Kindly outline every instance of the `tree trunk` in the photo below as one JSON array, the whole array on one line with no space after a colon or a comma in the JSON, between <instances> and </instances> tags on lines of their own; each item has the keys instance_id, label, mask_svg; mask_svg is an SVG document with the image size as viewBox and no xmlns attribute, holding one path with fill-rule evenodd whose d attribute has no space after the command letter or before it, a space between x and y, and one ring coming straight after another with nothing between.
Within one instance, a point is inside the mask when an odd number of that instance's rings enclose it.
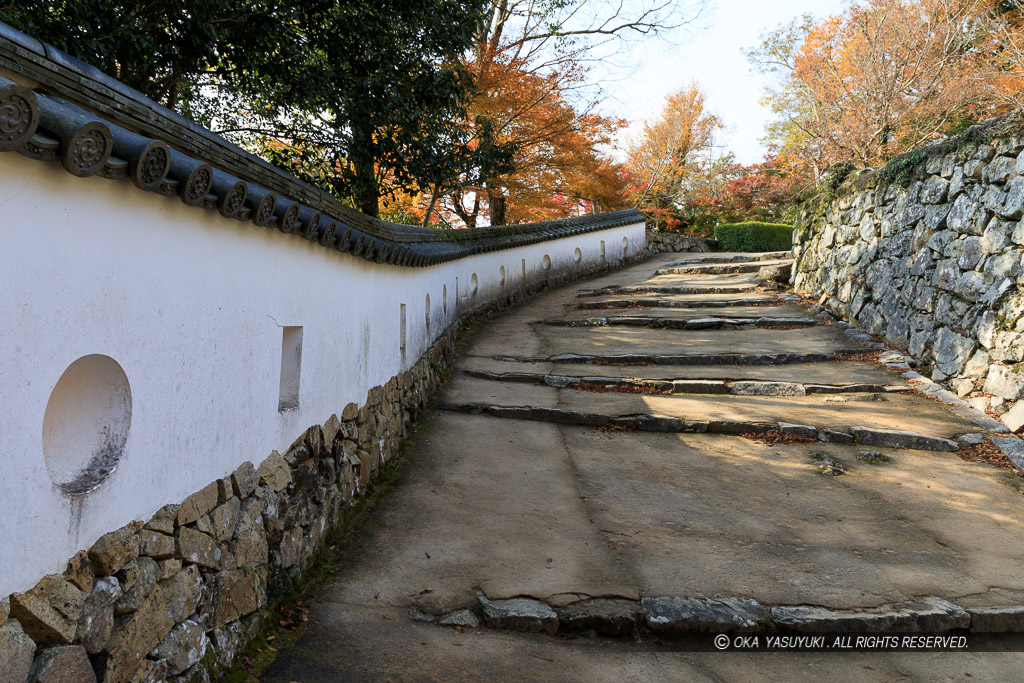
<instances>
[{"instance_id":1,"label":"tree trunk","mask_svg":"<svg viewBox=\"0 0 1024 683\"><path fill-rule=\"evenodd\" d=\"M377 182L372 131L368 126L353 122L352 129L352 143L350 151L350 157L355 175L353 191L357 209L369 216L379 217L379 187Z\"/></svg>"},{"instance_id":2,"label":"tree trunk","mask_svg":"<svg viewBox=\"0 0 1024 683\"><path fill-rule=\"evenodd\" d=\"M492 226L506 225L506 199L501 193L500 189L488 187L487 190L490 221Z\"/></svg>"}]
</instances>

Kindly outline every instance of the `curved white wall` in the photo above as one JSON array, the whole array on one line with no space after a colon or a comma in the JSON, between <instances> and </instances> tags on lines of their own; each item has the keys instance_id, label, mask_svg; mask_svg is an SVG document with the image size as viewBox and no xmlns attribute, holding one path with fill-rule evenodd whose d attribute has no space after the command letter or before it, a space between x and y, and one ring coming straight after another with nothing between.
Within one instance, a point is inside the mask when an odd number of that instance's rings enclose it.
<instances>
[{"instance_id":1,"label":"curved white wall","mask_svg":"<svg viewBox=\"0 0 1024 683\"><path fill-rule=\"evenodd\" d=\"M274 449L283 450L310 425L320 424L350 402L363 403L368 390L411 366L465 306L476 306L527 282L601 262L602 250L610 261L634 255L644 248L644 225L638 224L477 256L422 270L372 264L287 235L184 206L180 200L141 192L125 181L74 178L55 164L38 163L12 153L0 156L0 423L0 595L28 589L44 574L63 571L66 560L103 534L136 519L148 519L161 505L179 501L249 459L257 463ZM125 450L113 474L93 492L78 498L65 495L49 476L43 454L44 414L53 389L70 364L93 353L111 357L123 368L131 389L131 423ZM284 327L301 327L299 406L281 412ZM549 272L541 268L545 255L552 261ZM406 331L400 330L404 303Z\"/></svg>"}]
</instances>

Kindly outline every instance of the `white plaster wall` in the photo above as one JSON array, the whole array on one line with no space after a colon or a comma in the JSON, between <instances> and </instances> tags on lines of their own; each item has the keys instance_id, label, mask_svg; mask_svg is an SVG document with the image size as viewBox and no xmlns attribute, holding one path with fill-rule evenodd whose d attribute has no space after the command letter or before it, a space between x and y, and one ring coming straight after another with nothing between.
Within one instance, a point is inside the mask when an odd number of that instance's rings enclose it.
<instances>
[{"instance_id":1,"label":"white plaster wall","mask_svg":"<svg viewBox=\"0 0 1024 683\"><path fill-rule=\"evenodd\" d=\"M367 390L411 366L456 315L455 290L473 307L502 292L498 272L505 266L505 289L521 285L523 258L528 281L600 261L602 239L609 262L623 258L623 237L630 256L644 248L644 225L638 224L469 258L424 270L372 264L287 235L184 206L179 200L139 191L125 181L74 178L56 165L32 161L12 153L0 155L0 501L0 596L30 588L45 574L59 572L74 553L134 519L148 519L160 506L180 500L248 460L258 463L274 449L283 450L310 425L320 424L350 402L363 403ZM49 477L42 453L42 425L49 396L66 367L89 353L114 357L129 378L132 400L131 426L124 454L115 472L97 489L79 500L65 496ZM299 408L282 413L278 411L283 326L303 326ZM400 304L407 304L406 361L403 367L400 351ZM425 296L430 293L431 335L426 332ZM476 298L469 295L473 273L479 282ZM551 256L551 271L540 268L544 255ZM447 286L447 317L444 311L443 286Z\"/></svg>"}]
</instances>

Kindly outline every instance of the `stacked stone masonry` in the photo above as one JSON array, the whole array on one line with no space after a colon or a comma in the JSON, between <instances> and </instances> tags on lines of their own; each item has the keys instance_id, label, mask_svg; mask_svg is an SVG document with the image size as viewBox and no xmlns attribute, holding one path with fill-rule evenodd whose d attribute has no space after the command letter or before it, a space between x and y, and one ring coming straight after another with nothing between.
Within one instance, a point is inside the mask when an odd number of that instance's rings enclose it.
<instances>
[{"instance_id":1,"label":"stacked stone masonry","mask_svg":"<svg viewBox=\"0 0 1024 683\"><path fill-rule=\"evenodd\" d=\"M920 360L923 374L946 384L975 408L997 415L1014 431L1024 426L1024 402L1015 403L1024 396L1024 241L1024 125L1003 126L996 138L972 133L941 145L920 150L908 184L882 182L882 171L861 170L843 184L832 201L824 201L800 215L794 237L796 264L792 279L796 292L819 301L832 312Z\"/></svg>"},{"instance_id":2,"label":"stacked stone masonry","mask_svg":"<svg viewBox=\"0 0 1024 683\"><path fill-rule=\"evenodd\" d=\"M309 428L283 453L273 452L257 466L247 461L227 477L213 481L178 504L165 505L148 520L138 520L102 536L94 545L70 558L64 573L44 577L30 590L0 599L0 682L195 682L212 680L227 669L262 628L264 618L311 565L325 542L386 463L398 453L409 428L438 388L455 353L455 342L462 325L472 316L502 310L539 291L637 261L633 258L619 263L604 264L561 275L512 292L467 314L443 333L411 369L370 390L362 406L351 403L321 424Z\"/></svg>"},{"instance_id":3,"label":"stacked stone masonry","mask_svg":"<svg viewBox=\"0 0 1024 683\"><path fill-rule=\"evenodd\" d=\"M717 249L717 244L714 240L670 231L648 230L647 235L647 250L652 253L681 252L709 252Z\"/></svg>"}]
</instances>

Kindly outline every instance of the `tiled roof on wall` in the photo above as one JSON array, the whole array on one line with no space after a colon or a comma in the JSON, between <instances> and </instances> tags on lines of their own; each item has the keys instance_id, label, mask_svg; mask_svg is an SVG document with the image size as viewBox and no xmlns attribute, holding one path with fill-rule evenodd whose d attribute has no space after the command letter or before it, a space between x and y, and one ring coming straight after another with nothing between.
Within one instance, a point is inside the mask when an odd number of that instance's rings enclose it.
<instances>
[{"instance_id":1,"label":"tiled roof on wall","mask_svg":"<svg viewBox=\"0 0 1024 683\"><path fill-rule=\"evenodd\" d=\"M645 221L634 209L531 224L449 231L390 223L361 213L249 153L90 66L0 22L0 151L15 151L34 159L60 162L68 173L80 177L96 175L111 179L130 179L139 190L179 196L185 204L317 242L322 246L381 263L415 267L429 266L476 254Z\"/></svg>"}]
</instances>

